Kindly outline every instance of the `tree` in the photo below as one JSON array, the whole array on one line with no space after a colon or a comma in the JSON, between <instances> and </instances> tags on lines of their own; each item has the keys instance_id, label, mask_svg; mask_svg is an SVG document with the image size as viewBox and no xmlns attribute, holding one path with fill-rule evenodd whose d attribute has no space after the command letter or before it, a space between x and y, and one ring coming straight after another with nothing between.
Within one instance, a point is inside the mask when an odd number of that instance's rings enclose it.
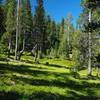
<instances>
[{"instance_id":1,"label":"tree","mask_svg":"<svg viewBox=\"0 0 100 100\"><path fill-rule=\"evenodd\" d=\"M62 51L63 48L62 47L63 42L62 44L63 40L63 36L65 33L65 22L64 18L63 18L60 25L59 40L60 41L59 46L59 53L61 56L63 52Z\"/></svg>"},{"instance_id":2,"label":"tree","mask_svg":"<svg viewBox=\"0 0 100 100\"><path fill-rule=\"evenodd\" d=\"M4 12L1 0L0 2L0 40L1 38L1 37L4 31L5 31L4 24Z\"/></svg>"},{"instance_id":3,"label":"tree","mask_svg":"<svg viewBox=\"0 0 100 100\"><path fill-rule=\"evenodd\" d=\"M15 31L15 26L16 22L15 24L15 18L16 6L16 2L17 1L13 0L9 2L8 6L8 10L5 24L6 24L6 33L3 35L7 34L9 35L5 35L9 37L7 37L8 43L7 41L8 47L8 53L9 51L8 55L11 51L12 43L12 35Z\"/></svg>"},{"instance_id":4,"label":"tree","mask_svg":"<svg viewBox=\"0 0 100 100\"><path fill-rule=\"evenodd\" d=\"M43 5L43 0L37 0L37 5L35 10L34 21L33 19L34 23L34 27L33 25L34 29L33 31L34 33L35 38L35 42L37 45L37 49L38 49L36 54L36 56L37 54L39 58L39 55L41 58L42 54L43 52L44 54L44 52L43 48L44 50L44 46L46 38L46 31L45 18L45 11ZM35 57L36 59L37 56Z\"/></svg>"},{"instance_id":5,"label":"tree","mask_svg":"<svg viewBox=\"0 0 100 100\"><path fill-rule=\"evenodd\" d=\"M19 25L19 29L17 30L19 30L18 37L18 47L19 45L18 50L18 58L20 61L21 57L22 53L23 55L23 51L31 51L32 49L32 38L33 24L32 16L30 2L29 0L24 1L26 0L21 0L19 3L19 8L16 8L20 11L18 11L18 15L17 16L19 20L18 25Z\"/></svg>"},{"instance_id":6,"label":"tree","mask_svg":"<svg viewBox=\"0 0 100 100\"><path fill-rule=\"evenodd\" d=\"M92 64L93 66L92 62L94 62L95 53L94 50L95 52L94 48L95 50L94 45L95 43L94 38L96 34L95 35L95 30L97 34L96 28L97 29L98 28L94 25L97 25L93 23L98 23L98 17L97 19L96 14L98 16L97 12L98 14L98 8L100 8L99 3L100 5L100 2L97 0L93 1L95 0L82 0L81 3L81 4L83 8L83 14L85 15L89 15L84 17L86 20L84 24L84 30L87 34L88 32L88 38L86 42L88 41L88 45L87 49L88 53L87 52L88 58L88 75L91 76L92 74ZM94 19L95 17L95 20L93 20ZM92 16L92 19L91 18Z\"/></svg>"},{"instance_id":7,"label":"tree","mask_svg":"<svg viewBox=\"0 0 100 100\"><path fill-rule=\"evenodd\" d=\"M71 58L69 57L72 52L72 34L74 30L72 23L71 25L72 16L70 15L68 15L66 20L63 22L61 23L63 24L61 28L63 29L62 32L62 36L59 37L61 37L59 50L60 54L63 58Z\"/></svg>"},{"instance_id":8,"label":"tree","mask_svg":"<svg viewBox=\"0 0 100 100\"><path fill-rule=\"evenodd\" d=\"M72 37L73 41L72 42L72 58L74 62L75 60L75 67L77 67L77 68L81 66L83 66L83 64L81 64L81 57L80 54L81 56L80 51L81 51L80 48L80 42L82 45L83 41L82 44L80 40L82 33L80 30L75 29ZM83 43L83 45L84 45L84 44ZM82 59L82 61L83 61L83 60Z\"/></svg>"},{"instance_id":9,"label":"tree","mask_svg":"<svg viewBox=\"0 0 100 100\"><path fill-rule=\"evenodd\" d=\"M70 60L70 55L72 52L72 37L73 29L73 25L71 23L72 19L72 15L70 14L68 14L65 24L65 31L67 34L67 47L68 51L67 49L68 54L69 55L67 55Z\"/></svg>"},{"instance_id":10,"label":"tree","mask_svg":"<svg viewBox=\"0 0 100 100\"><path fill-rule=\"evenodd\" d=\"M22 26L22 29L23 33L22 31L24 38L22 39L25 39L25 43L24 43L26 47L27 51L28 49L32 49L32 37L33 27L33 23L31 10L30 1L28 0L25 1L23 0L23 9L22 7L23 11L24 12L21 12L23 16L22 17L22 24L21 22Z\"/></svg>"},{"instance_id":11,"label":"tree","mask_svg":"<svg viewBox=\"0 0 100 100\"><path fill-rule=\"evenodd\" d=\"M19 44L18 43L19 34L20 30L19 31L20 27L19 29L20 25L19 27L20 23L19 19L20 17L19 18L20 10L20 0L18 0L17 5L17 16L16 29L16 38L15 51L15 58L17 61L18 57L18 48Z\"/></svg>"},{"instance_id":12,"label":"tree","mask_svg":"<svg viewBox=\"0 0 100 100\"><path fill-rule=\"evenodd\" d=\"M47 36L46 41L45 47L46 51L46 55L49 55L50 53L50 47L51 49L50 41L50 37L51 29L51 25L52 21L50 16L47 16L46 19L46 36L47 34L46 38Z\"/></svg>"}]
</instances>

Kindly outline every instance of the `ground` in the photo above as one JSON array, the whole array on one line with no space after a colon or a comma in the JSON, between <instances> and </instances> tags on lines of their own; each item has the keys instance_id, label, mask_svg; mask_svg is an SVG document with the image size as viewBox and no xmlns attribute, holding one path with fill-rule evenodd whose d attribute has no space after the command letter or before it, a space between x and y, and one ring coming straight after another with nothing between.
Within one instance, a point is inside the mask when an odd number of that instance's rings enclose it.
<instances>
[{"instance_id":1,"label":"ground","mask_svg":"<svg viewBox=\"0 0 100 100\"><path fill-rule=\"evenodd\" d=\"M72 61L57 59L50 59L44 58L46 59L40 59L38 64L36 63L34 63L34 61L33 57L29 56L23 56L21 61L8 61L2 58L0 62L0 100L100 100L100 74L98 78L96 76L95 69L93 69L93 77L89 78L87 76L87 69L83 69L75 73L71 71L72 66L74 66L74 62Z\"/></svg>"}]
</instances>

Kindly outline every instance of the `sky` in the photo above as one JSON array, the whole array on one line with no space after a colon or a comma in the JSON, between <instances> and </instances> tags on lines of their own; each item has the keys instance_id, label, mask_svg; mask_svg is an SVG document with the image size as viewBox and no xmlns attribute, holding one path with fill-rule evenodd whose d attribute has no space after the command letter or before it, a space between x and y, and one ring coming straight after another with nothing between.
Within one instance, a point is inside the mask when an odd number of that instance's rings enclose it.
<instances>
[{"instance_id":1,"label":"sky","mask_svg":"<svg viewBox=\"0 0 100 100\"><path fill-rule=\"evenodd\" d=\"M47 15L50 15L52 19L53 18L56 22L60 22L62 18L67 18L68 13L69 14L72 14L73 19L72 22L75 26L76 25L76 21L80 14L81 10L80 4L80 0L44 0L44 7ZM30 0L31 2L32 10L33 15L34 13L35 8L36 4L36 0Z\"/></svg>"}]
</instances>

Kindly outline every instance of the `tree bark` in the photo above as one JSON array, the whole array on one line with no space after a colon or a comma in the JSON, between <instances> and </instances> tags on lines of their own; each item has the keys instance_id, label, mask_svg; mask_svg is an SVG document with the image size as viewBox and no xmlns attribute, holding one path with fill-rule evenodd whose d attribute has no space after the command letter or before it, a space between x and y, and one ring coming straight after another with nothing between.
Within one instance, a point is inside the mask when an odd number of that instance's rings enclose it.
<instances>
[{"instance_id":1,"label":"tree bark","mask_svg":"<svg viewBox=\"0 0 100 100\"><path fill-rule=\"evenodd\" d=\"M19 59L18 58L18 40L19 28L19 10L20 0L18 0L17 11L17 20L16 33L16 40L15 53L15 60Z\"/></svg>"},{"instance_id":2,"label":"tree bark","mask_svg":"<svg viewBox=\"0 0 100 100\"><path fill-rule=\"evenodd\" d=\"M88 63L88 76L91 76L92 74L91 59L91 54L92 56L91 51L91 44L92 46L91 41L91 27L89 30L89 47L88 51L89 49L88 53L89 52L88 56L89 54L88 58L89 56ZM89 13L89 23L91 23L91 10Z\"/></svg>"}]
</instances>

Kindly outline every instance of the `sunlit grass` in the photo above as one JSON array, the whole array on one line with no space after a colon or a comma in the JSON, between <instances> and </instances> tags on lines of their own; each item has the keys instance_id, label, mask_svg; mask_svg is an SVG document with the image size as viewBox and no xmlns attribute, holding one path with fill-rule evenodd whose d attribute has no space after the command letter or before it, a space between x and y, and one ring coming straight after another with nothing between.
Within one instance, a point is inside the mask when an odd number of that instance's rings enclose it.
<instances>
[{"instance_id":1,"label":"sunlit grass","mask_svg":"<svg viewBox=\"0 0 100 100\"><path fill-rule=\"evenodd\" d=\"M87 96L90 98L91 94L93 96L97 96L97 98L100 94L100 78L96 78L96 72L94 68L93 71L93 75L95 78L88 79L87 76L87 69L78 71L79 75L78 77L72 75L70 71L70 68L74 66L74 62L72 61L65 60L59 59L47 59L47 58L39 60L39 64L34 63L34 58L30 56L23 56L21 60L23 61L8 61L10 62L4 61L0 61L0 91L6 95L6 93L11 93L11 90L18 98L19 96L20 100L29 100L30 97L35 98L39 98L37 99L35 100L41 100L40 98L44 99L42 98L56 98L52 100L65 100L69 99L76 100L81 98L79 97ZM83 98L80 99L83 100ZM21 94L21 98L20 96ZM34 100L33 98L32 100ZM45 99L47 100L49 99ZM99 71L100 73L100 70ZM12 98L12 95L11 96ZM35 96L37 97L34 97Z\"/></svg>"}]
</instances>

